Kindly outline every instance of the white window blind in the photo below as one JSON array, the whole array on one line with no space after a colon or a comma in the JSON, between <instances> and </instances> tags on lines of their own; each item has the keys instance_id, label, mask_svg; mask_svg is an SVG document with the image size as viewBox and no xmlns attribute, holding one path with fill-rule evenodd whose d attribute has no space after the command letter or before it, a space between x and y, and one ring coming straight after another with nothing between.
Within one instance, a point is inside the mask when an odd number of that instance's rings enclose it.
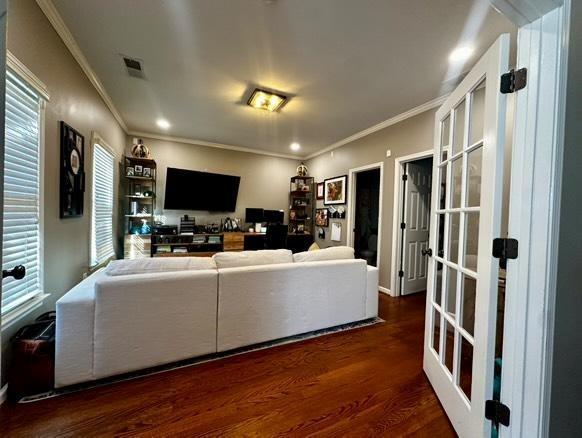
<instances>
[{"instance_id":1,"label":"white window blind","mask_svg":"<svg viewBox=\"0 0 582 438\"><path fill-rule=\"evenodd\" d=\"M95 144L93 158L92 223L91 265L94 266L114 256L113 239L114 168L114 156L105 148L99 144Z\"/></svg>"},{"instance_id":2,"label":"white window blind","mask_svg":"<svg viewBox=\"0 0 582 438\"><path fill-rule=\"evenodd\" d=\"M42 293L40 258L40 182L41 178L40 155L40 123L41 99L35 91L11 71L7 71L6 78L5 141L3 235L2 258L3 269L10 269L21 264L26 267L26 274L23 280L16 280L10 277L3 281L2 290L2 315Z\"/></svg>"}]
</instances>

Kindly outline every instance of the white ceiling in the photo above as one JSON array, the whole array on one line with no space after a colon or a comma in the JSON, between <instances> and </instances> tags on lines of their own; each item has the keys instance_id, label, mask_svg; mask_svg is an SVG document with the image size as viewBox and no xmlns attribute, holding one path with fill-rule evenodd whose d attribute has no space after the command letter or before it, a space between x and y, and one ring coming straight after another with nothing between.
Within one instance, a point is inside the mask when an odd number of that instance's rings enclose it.
<instances>
[{"instance_id":1,"label":"white ceiling","mask_svg":"<svg viewBox=\"0 0 582 438\"><path fill-rule=\"evenodd\" d=\"M453 0L58 0L54 4L131 131L153 133L290 154L289 143L299 142L303 148L296 155L307 155L446 93L460 80L461 71L466 71L502 32L515 33L515 26L488 6L488 1ZM279 113L260 112L245 105L249 90L255 85L275 89L293 97ZM449 52L461 43L474 45L476 53L462 69L451 71L448 59ZM119 54L142 59L146 80L129 77ZM160 117L172 123L169 130L158 129L155 122Z\"/></svg>"}]
</instances>

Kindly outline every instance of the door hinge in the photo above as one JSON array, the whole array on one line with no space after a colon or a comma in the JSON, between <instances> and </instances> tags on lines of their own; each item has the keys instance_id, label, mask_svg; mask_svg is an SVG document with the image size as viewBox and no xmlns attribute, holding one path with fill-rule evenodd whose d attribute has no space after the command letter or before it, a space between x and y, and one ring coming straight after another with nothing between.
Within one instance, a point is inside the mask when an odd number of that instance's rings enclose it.
<instances>
[{"instance_id":1,"label":"door hinge","mask_svg":"<svg viewBox=\"0 0 582 438\"><path fill-rule=\"evenodd\" d=\"M398 277L402 278L403 276L404 278L404 272L403 270L399 270L398 273Z\"/></svg>"},{"instance_id":2,"label":"door hinge","mask_svg":"<svg viewBox=\"0 0 582 438\"><path fill-rule=\"evenodd\" d=\"M402 180L405 181L407 181L408 177L407 174L403 174L402 176Z\"/></svg>"},{"instance_id":3,"label":"door hinge","mask_svg":"<svg viewBox=\"0 0 582 438\"><path fill-rule=\"evenodd\" d=\"M517 259L518 255L518 242L516 239L504 238L497 238L493 240L493 244L492 255L500 260L499 263L500 268L506 269L508 259Z\"/></svg>"},{"instance_id":4,"label":"door hinge","mask_svg":"<svg viewBox=\"0 0 582 438\"><path fill-rule=\"evenodd\" d=\"M406 228L406 224L403 222L401 222L400 227L401 229L405 229Z\"/></svg>"},{"instance_id":5,"label":"door hinge","mask_svg":"<svg viewBox=\"0 0 582 438\"><path fill-rule=\"evenodd\" d=\"M497 426L500 424L505 426L509 426L510 422L510 408L499 401L495 400L487 400L485 404L485 418L493 422Z\"/></svg>"},{"instance_id":6,"label":"door hinge","mask_svg":"<svg viewBox=\"0 0 582 438\"><path fill-rule=\"evenodd\" d=\"M526 87L527 81L527 68L522 68L517 70L512 69L507 73L501 75L500 92L504 94L513 93Z\"/></svg>"}]
</instances>

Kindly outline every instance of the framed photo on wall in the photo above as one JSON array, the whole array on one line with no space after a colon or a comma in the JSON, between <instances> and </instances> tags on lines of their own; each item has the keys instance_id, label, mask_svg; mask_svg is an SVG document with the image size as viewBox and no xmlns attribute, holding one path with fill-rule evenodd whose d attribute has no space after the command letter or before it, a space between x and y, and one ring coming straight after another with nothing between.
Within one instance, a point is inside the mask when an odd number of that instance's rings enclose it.
<instances>
[{"instance_id":1,"label":"framed photo on wall","mask_svg":"<svg viewBox=\"0 0 582 438\"><path fill-rule=\"evenodd\" d=\"M316 213L315 220L316 226L323 227L328 227L329 225L329 210L326 208L318 208L317 210L316 208Z\"/></svg>"},{"instance_id":2,"label":"framed photo on wall","mask_svg":"<svg viewBox=\"0 0 582 438\"><path fill-rule=\"evenodd\" d=\"M330 205L345 204L347 195L347 175L345 175L327 179L324 182L324 205Z\"/></svg>"},{"instance_id":3,"label":"framed photo on wall","mask_svg":"<svg viewBox=\"0 0 582 438\"><path fill-rule=\"evenodd\" d=\"M321 183L317 183L316 188L316 199L319 200L323 200L324 198L324 184L322 181Z\"/></svg>"}]
</instances>

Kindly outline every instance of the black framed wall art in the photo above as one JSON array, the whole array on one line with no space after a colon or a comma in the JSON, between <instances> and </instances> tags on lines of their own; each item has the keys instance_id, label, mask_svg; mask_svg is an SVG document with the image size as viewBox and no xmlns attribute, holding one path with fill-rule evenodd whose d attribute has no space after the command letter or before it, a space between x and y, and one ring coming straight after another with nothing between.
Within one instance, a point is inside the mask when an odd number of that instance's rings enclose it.
<instances>
[{"instance_id":1,"label":"black framed wall art","mask_svg":"<svg viewBox=\"0 0 582 438\"><path fill-rule=\"evenodd\" d=\"M68 218L79 217L83 215L85 183L84 158L84 137L77 131L62 121L60 123L60 168L60 218Z\"/></svg>"},{"instance_id":2,"label":"black framed wall art","mask_svg":"<svg viewBox=\"0 0 582 438\"><path fill-rule=\"evenodd\" d=\"M330 178L324 180L324 205L329 205L346 204L347 194L347 175Z\"/></svg>"}]
</instances>

